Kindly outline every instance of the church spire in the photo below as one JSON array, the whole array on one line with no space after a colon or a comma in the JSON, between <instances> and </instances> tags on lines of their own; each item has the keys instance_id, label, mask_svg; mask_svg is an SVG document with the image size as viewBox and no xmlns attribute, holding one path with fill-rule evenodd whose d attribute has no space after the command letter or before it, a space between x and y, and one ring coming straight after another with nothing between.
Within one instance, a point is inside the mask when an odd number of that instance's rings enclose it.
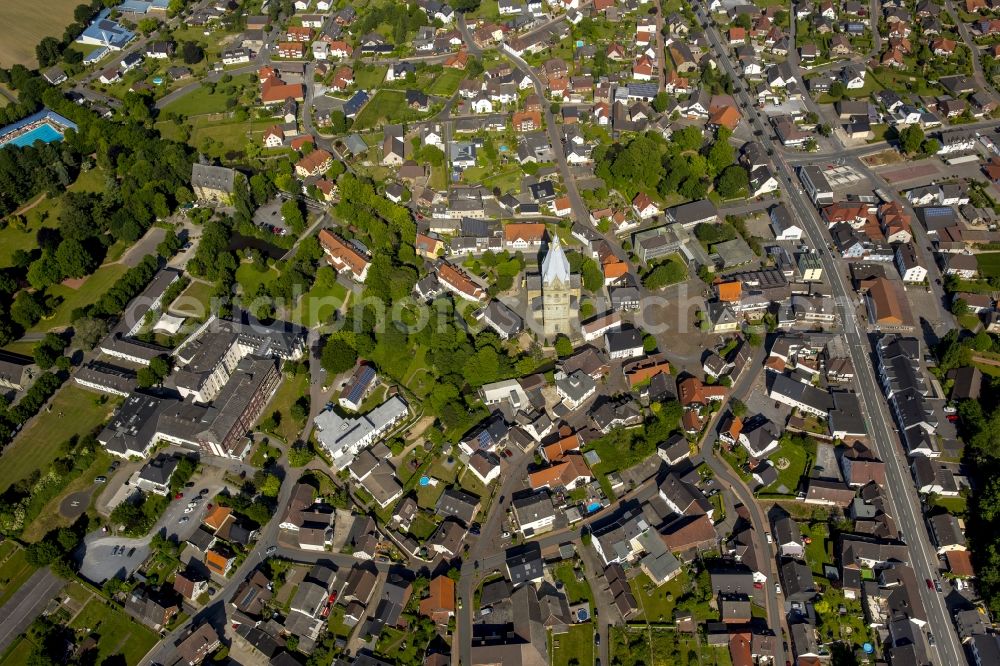
<instances>
[{"instance_id":1,"label":"church spire","mask_svg":"<svg viewBox=\"0 0 1000 666\"><path fill-rule=\"evenodd\" d=\"M543 261L541 273L541 277L543 286L550 285L560 282L564 285L568 285L570 281L570 266L567 258L561 246L559 236L556 234Z\"/></svg>"}]
</instances>

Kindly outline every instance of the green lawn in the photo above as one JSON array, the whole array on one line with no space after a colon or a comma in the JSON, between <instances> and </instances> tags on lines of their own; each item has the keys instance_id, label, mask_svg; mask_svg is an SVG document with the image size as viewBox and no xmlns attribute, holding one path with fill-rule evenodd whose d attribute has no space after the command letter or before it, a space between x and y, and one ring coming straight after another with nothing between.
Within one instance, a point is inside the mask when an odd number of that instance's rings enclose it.
<instances>
[{"instance_id":1,"label":"green lawn","mask_svg":"<svg viewBox=\"0 0 1000 666\"><path fill-rule=\"evenodd\" d=\"M932 495L929 500L929 505L940 507L957 516L961 517L967 512L967 500L963 497L944 497L936 495Z\"/></svg>"},{"instance_id":2,"label":"green lawn","mask_svg":"<svg viewBox=\"0 0 1000 666\"><path fill-rule=\"evenodd\" d=\"M405 92L394 90L383 89L378 91L357 116L353 125L353 130L358 131L378 126L387 123L396 123L415 120L422 115L406 106Z\"/></svg>"},{"instance_id":3,"label":"green lawn","mask_svg":"<svg viewBox=\"0 0 1000 666\"><path fill-rule=\"evenodd\" d=\"M384 82L387 66L369 66L358 67L354 70L355 84L358 89L369 90L380 87L378 86Z\"/></svg>"},{"instance_id":4,"label":"green lawn","mask_svg":"<svg viewBox=\"0 0 1000 666\"><path fill-rule=\"evenodd\" d=\"M587 665L594 663L594 634L592 622L571 625L568 632L564 634L552 635L551 639L552 651L550 663L554 666Z\"/></svg>"},{"instance_id":5,"label":"green lawn","mask_svg":"<svg viewBox=\"0 0 1000 666\"><path fill-rule=\"evenodd\" d=\"M801 446L795 443L788 443L781 446L768 457L778 470L778 480L773 484L762 489L761 492L779 493L786 494L795 493L802 476L808 473L812 461L815 457L815 443L811 440L812 444L811 448ZM781 470L779 466L783 461L787 461L787 467Z\"/></svg>"},{"instance_id":6,"label":"green lawn","mask_svg":"<svg viewBox=\"0 0 1000 666\"><path fill-rule=\"evenodd\" d=\"M731 660L727 644L719 647L710 646L696 635L689 635L665 628L653 628L649 629L626 626L627 627L612 627L609 646L612 663L623 666L731 666Z\"/></svg>"},{"instance_id":7,"label":"green lawn","mask_svg":"<svg viewBox=\"0 0 1000 666\"><path fill-rule=\"evenodd\" d=\"M106 470L112 459L111 455L102 449L99 449L93 463L76 478L71 481L60 493L46 504L36 518L26 526L20 537L27 542L34 542L42 539L50 530L62 527L68 527L73 522L59 514L59 508L64 498L71 494L83 491L93 485L93 479L99 475L106 474ZM91 497L95 497L99 492L95 492Z\"/></svg>"},{"instance_id":8,"label":"green lawn","mask_svg":"<svg viewBox=\"0 0 1000 666\"><path fill-rule=\"evenodd\" d=\"M435 530L437 525L426 513L420 512L414 518L411 523L409 533L415 538L422 542L428 538Z\"/></svg>"},{"instance_id":9,"label":"green lawn","mask_svg":"<svg viewBox=\"0 0 1000 666\"><path fill-rule=\"evenodd\" d=\"M673 622L673 613L676 602L682 594L687 576L682 573L673 579L657 587L646 574L642 573L631 580L630 585L641 612L641 616L648 622Z\"/></svg>"},{"instance_id":10,"label":"green lawn","mask_svg":"<svg viewBox=\"0 0 1000 666\"><path fill-rule=\"evenodd\" d=\"M424 647L413 641L407 641L408 634L395 628L385 627L381 633L376 646L376 653L391 658L394 663L405 664L421 663Z\"/></svg>"},{"instance_id":11,"label":"green lawn","mask_svg":"<svg viewBox=\"0 0 1000 666\"><path fill-rule=\"evenodd\" d=\"M252 297L256 295L260 286L263 285L265 289L274 281L281 276L278 271L270 267L261 268L258 264L254 263L244 262L238 268L236 272L236 279L242 288L242 292L245 297Z\"/></svg>"},{"instance_id":12,"label":"green lawn","mask_svg":"<svg viewBox=\"0 0 1000 666\"><path fill-rule=\"evenodd\" d=\"M811 540L806 546L806 560L814 574L822 574L822 568L824 564L832 563L832 546L829 542L829 529L826 523L820 523L810 524L799 520L800 529L803 537Z\"/></svg>"},{"instance_id":13,"label":"green lawn","mask_svg":"<svg viewBox=\"0 0 1000 666\"><path fill-rule=\"evenodd\" d=\"M313 327L330 320L338 309L342 307L350 292L341 283L337 282L329 289L315 283L310 290L300 298L295 308L292 319L304 326Z\"/></svg>"},{"instance_id":14,"label":"green lawn","mask_svg":"<svg viewBox=\"0 0 1000 666\"><path fill-rule=\"evenodd\" d=\"M304 372L294 377L284 376L281 383L275 395L264 412L265 417L276 411L281 414L280 421L276 430L273 434L279 437L287 443L293 442L299 434L304 424L296 421L292 418L290 410L295 401L300 397L309 393L308 376Z\"/></svg>"},{"instance_id":15,"label":"green lawn","mask_svg":"<svg viewBox=\"0 0 1000 666\"><path fill-rule=\"evenodd\" d=\"M554 568L553 573L556 579L563 583L563 589L570 604L574 604L586 602L592 603L593 596L588 582L584 579L578 580L571 561L564 561Z\"/></svg>"},{"instance_id":16,"label":"green lawn","mask_svg":"<svg viewBox=\"0 0 1000 666\"><path fill-rule=\"evenodd\" d=\"M16 542L8 540L0 544L0 607L4 604L10 597L34 572L35 568L26 561L25 551Z\"/></svg>"},{"instance_id":17,"label":"green lawn","mask_svg":"<svg viewBox=\"0 0 1000 666\"><path fill-rule=\"evenodd\" d=\"M187 116L214 113L221 113L227 110L226 100L231 95L218 92L214 93L210 91L208 87L201 86L167 105L162 111Z\"/></svg>"},{"instance_id":18,"label":"green lawn","mask_svg":"<svg viewBox=\"0 0 1000 666\"><path fill-rule=\"evenodd\" d=\"M48 290L51 295L59 297L62 301L52 315L39 321L29 332L44 332L57 328L65 327L71 324L73 311L93 303L110 288L129 268L123 264L104 265L84 280L83 284L74 289L62 284L54 285Z\"/></svg>"},{"instance_id":19,"label":"green lawn","mask_svg":"<svg viewBox=\"0 0 1000 666\"><path fill-rule=\"evenodd\" d=\"M20 638L14 643L8 649L0 662L0 666L23 666L29 662L29 658L35 646L26 638Z\"/></svg>"},{"instance_id":20,"label":"green lawn","mask_svg":"<svg viewBox=\"0 0 1000 666\"><path fill-rule=\"evenodd\" d=\"M976 253L976 258L979 272L982 276L987 278L1000 275L1000 252Z\"/></svg>"},{"instance_id":21,"label":"green lawn","mask_svg":"<svg viewBox=\"0 0 1000 666\"><path fill-rule=\"evenodd\" d=\"M464 71L452 68L445 68L429 87L428 93L444 97L451 96L458 88L464 76Z\"/></svg>"},{"instance_id":22,"label":"green lawn","mask_svg":"<svg viewBox=\"0 0 1000 666\"><path fill-rule=\"evenodd\" d=\"M977 330L980 326L981 322L977 314L971 313L967 313L960 315L956 318L959 324L964 328L973 331Z\"/></svg>"},{"instance_id":23,"label":"green lawn","mask_svg":"<svg viewBox=\"0 0 1000 666\"><path fill-rule=\"evenodd\" d=\"M111 656L121 654L124 658L124 663L137 664L156 643L158 636L151 631L129 618L124 612L105 605L104 601L95 597L88 602L70 625L73 629L86 629L98 636L98 663Z\"/></svg>"},{"instance_id":24,"label":"green lawn","mask_svg":"<svg viewBox=\"0 0 1000 666\"><path fill-rule=\"evenodd\" d=\"M50 403L52 407L51 412L43 412L42 418L37 418L15 438L13 442L4 450L0 467L0 490L23 478L36 469L45 470L57 456L60 444L75 434L82 435L97 427L109 418L119 400L109 400L99 405L100 395L79 388L71 383L67 383L56 394Z\"/></svg>"},{"instance_id":25,"label":"green lawn","mask_svg":"<svg viewBox=\"0 0 1000 666\"><path fill-rule=\"evenodd\" d=\"M192 282L176 300L169 307L181 314L199 319L205 319L210 312L211 297L215 290L215 286L211 284L202 282Z\"/></svg>"}]
</instances>

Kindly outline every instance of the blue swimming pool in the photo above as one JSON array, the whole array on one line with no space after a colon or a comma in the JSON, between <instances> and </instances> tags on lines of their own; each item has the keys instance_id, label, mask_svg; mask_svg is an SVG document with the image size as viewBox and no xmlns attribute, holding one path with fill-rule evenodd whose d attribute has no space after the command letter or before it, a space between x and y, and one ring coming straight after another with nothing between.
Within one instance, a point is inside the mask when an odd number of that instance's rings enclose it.
<instances>
[{"instance_id":1,"label":"blue swimming pool","mask_svg":"<svg viewBox=\"0 0 1000 666\"><path fill-rule=\"evenodd\" d=\"M51 125L47 124L43 124L5 143L4 145L14 145L20 147L31 145L37 141L49 143L60 141L64 136Z\"/></svg>"},{"instance_id":2,"label":"blue swimming pool","mask_svg":"<svg viewBox=\"0 0 1000 666\"><path fill-rule=\"evenodd\" d=\"M587 507L588 514L595 511L600 510L602 506L600 502L591 502Z\"/></svg>"},{"instance_id":3,"label":"blue swimming pool","mask_svg":"<svg viewBox=\"0 0 1000 666\"><path fill-rule=\"evenodd\" d=\"M50 110L44 109L37 113L0 129L0 147L11 145L20 147L29 146L38 141L50 143L62 140L66 129L77 129L76 124L64 117Z\"/></svg>"}]
</instances>

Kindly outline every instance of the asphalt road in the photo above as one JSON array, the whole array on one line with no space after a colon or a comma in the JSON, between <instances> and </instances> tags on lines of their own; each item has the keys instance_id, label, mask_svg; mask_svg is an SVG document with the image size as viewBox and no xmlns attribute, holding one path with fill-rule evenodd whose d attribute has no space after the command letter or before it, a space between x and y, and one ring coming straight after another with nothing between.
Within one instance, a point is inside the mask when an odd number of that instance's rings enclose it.
<instances>
[{"instance_id":1,"label":"asphalt road","mask_svg":"<svg viewBox=\"0 0 1000 666\"><path fill-rule=\"evenodd\" d=\"M856 373L856 384L871 444L886 466L888 476L886 488L895 517L906 542L910 545L911 564L918 578L936 579L940 573L922 517L919 499L908 471L902 445L895 433L890 415L875 375L871 359L871 345L859 329L853 305L857 298L845 283L841 268L827 249L824 227L813 206L802 193L791 169L782 157L781 147L764 125L756 109L743 88L737 96L747 103L748 122L764 131L763 138L774 147L779 178L786 185L787 201L794 215L799 218L812 246L820 250L820 258L833 291ZM942 595L919 585L919 592L938 641L929 649L938 664L963 664L966 660ZM705 32L725 71L737 81L738 76L714 26L710 26Z\"/></svg>"},{"instance_id":2,"label":"asphalt road","mask_svg":"<svg viewBox=\"0 0 1000 666\"><path fill-rule=\"evenodd\" d=\"M27 629L49 601L55 597L67 582L52 572L50 568L46 567L35 572L14 594L0 610L0 653L4 652L20 634Z\"/></svg>"}]
</instances>

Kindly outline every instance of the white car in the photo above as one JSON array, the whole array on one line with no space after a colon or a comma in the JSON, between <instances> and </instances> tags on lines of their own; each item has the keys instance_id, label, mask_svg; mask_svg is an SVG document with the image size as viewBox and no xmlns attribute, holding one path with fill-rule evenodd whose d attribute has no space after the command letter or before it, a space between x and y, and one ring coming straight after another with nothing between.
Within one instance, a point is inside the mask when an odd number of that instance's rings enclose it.
<instances>
[{"instance_id":1,"label":"white car","mask_svg":"<svg viewBox=\"0 0 1000 666\"><path fill-rule=\"evenodd\" d=\"M192 509L196 507L197 505L197 503L192 501L187 504L187 508L191 508Z\"/></svg>"},{"instance_id":2,"label":"white car","mask_svg":"<svg viewBox=\"0 0 1000 666\"><path fill-rule=\"evenodd\" d=\"M189 514L193 512L194 510L193 508L189 507L187 508L185 508L184 512L185 514Z\"/></svg>"},{"instance_id":3,"label":"white car","mask_svg":"<svg viewBox=\"0 0 1000 666\"><path fill-rule=\"evenodd\" d=\"M187 522L191 519L187 516L182 516L177 523L182 524Z\"/></svg>"}]
</instances>

